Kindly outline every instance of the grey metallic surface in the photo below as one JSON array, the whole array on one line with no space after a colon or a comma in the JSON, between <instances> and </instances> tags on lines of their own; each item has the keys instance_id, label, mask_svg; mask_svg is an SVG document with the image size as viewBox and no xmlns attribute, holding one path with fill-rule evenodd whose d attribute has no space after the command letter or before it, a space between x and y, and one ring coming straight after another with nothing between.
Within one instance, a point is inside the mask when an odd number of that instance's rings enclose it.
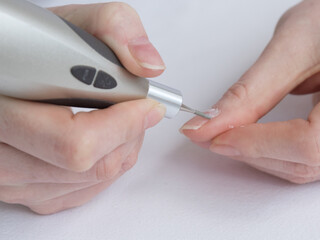
<instances>
[{"instance_id":1,"label":"grey metallic surface","mask_svg":"<svg viewBox=\"0 0 320 240\"><path fill-rule=\"evenodd\" d=\"M183 99L182 98L181 92L175 89L169 87L165 85L149 80L149 90L147 96L149 98L155 99L156 100L166 106L166 117L171 118L175 116L180 110L180 108L182 104Z\"/></svg>"}]
</instances>

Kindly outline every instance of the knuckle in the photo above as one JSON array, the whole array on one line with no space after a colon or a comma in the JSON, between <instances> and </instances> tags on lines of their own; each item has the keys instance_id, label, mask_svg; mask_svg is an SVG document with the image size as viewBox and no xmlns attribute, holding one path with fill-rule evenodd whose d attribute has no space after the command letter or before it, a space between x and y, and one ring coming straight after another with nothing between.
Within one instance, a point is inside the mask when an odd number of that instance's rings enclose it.
<instances>
[{"instance_id":1,"label":"knuckle","mask_svg":"<svg viewBox=\"0 0 320 240\"><path fill-rule=\"evenodd\" d=\"M123 173L129 171L132 167L133 169L134 164L133 164L130 162L124 162L121 167L121 172Z\"/></svg>"},{"instance_id":2,"label":"knuckle","mask_svg":"<svg viewBox=\"0 0 320 240\"><path fill-rule=\"evenodd\" d=\"M99 181L107 181L112 180L119 171L119 166L118 168L116 162L120 161L120 159L116 159L116 161L111 161L107 159L106 160L102 159L97 163L96 174L96 179Z\"/></svg>"},{"instance_id":3,"label":"knuckle","mask_svg":"<svg viewBox=\"0 0 320 240\"><path fill-rule=\"evenodd\" d=\"M127 22L128 18L132 19L132 16L137 17L138 15L134 9L129 5L127 3L119 2L110 2L112 3L107 3L102 5L102 7L101 7L98 15L98 19L102 19L107 22L106 26L110 27L125 23Z\"/></svg>"},{"instance_id":4,"label":"knuckle","mask_svg":"<svg viewBox=\"0 0 320 240\"><path fill-rule=\"evenodd\" d=\"M115 2L113 3L108 3L104 4L100 7L98 12L96 16L96 20L97 24L95 35L99 37L114 36L120 43L125 43L129 40L127 34L134 29L139 28L139 26L142 26L139 16L135 10L129 5L125 3ZM119 27L124 30L125 31L119 31ZM136 28L132 28L133 25Z\"/></svg>"},{"instance_id":5,"label":"knuckle","mask_svg":"<svg viewBox=\"0 0 320 240\"><path fill-rule=\"evenodd\" d=\"M57 152L61 162L61 165L65 166L69 170L77 172L83 172L88 170L91 168L94 161L93 158L93 154L95 151L95 137L91 135L90 131L83 130L80 132L70 134L57 144L56 152Z\"/></svg>"},{"instance_id":6,"label":"knuckle","mask_svg":"<svg viewBox=\"0 0 320 240\"><path fill-rule=\"evenodd\" d=\"M291 16L293 15L293 9L291 8L292 9L288 9L280 18L275 28L276 33L290 18L291 20Z\"/></svg>"},{"instance_id":7,"label":"knuckle","mask_svg":"<svg viewBox=\"0 0 320 240\"><path fill-rule=\"evenodd\" d=\"M129 171L136 163L138 159L138 155L135 151L134 153L130 154L127 158L122 165L121 169L123 173L124 172Z\"/></svg>"},{"instance_id":8,"label":"knuckle","mask_svg":"<svg viewBox=\"0 0 320 240\"><path fill-rule=\"evenodd\" d=\"M247 85L243 82L242 81L238 81L238 82L234 84L234 85L230 87L226 94L237 100L243 101L244 100L248 97L248 89Z\"/></svg>"},{"instance_id":9,"label":"knuckle","mask_svg":"<svg viewBox=\"0 0 320 240\"><path fill-rule=\"evenodd\" d=\"M294 31L292 31L294 27L298 30L301 31L299 30L304 29L299 26L299 24L296 24L298 20L303 21L308 21L309 17L310 19L311 17L310 11L308 14L301 14L299 7L297 9L297 6L294 6L286 11L280 18L276 26L275 31L276 33L280 31L286 31L290 30L290 32L294 34Z\"/></svg>"}]
</instances>

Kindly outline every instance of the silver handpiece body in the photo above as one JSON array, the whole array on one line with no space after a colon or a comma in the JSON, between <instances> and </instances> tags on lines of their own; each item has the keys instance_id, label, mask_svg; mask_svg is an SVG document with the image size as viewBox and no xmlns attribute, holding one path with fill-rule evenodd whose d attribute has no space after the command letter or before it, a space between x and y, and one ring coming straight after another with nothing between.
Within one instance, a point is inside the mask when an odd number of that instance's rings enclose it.
<instances>
[{"instance_id":1,"label":"silver handpiece body","mask_svg":"<svg viewBox=\"0 0 320 240\"><path fill-rule=\"evenodd\" d=\"M164 104L167 110L166 114L168 118L174 117L179 111L182 104L182 97L179 91L143 78L137 77L129 73L121 64L109 48L91 35L55 15L49 11L23 0L1 0L0 5L0 94L21 99L49 102L65 105L89 107L105 107L111 104L137 99L152 98Z\"/></svg>"}]
</instances>

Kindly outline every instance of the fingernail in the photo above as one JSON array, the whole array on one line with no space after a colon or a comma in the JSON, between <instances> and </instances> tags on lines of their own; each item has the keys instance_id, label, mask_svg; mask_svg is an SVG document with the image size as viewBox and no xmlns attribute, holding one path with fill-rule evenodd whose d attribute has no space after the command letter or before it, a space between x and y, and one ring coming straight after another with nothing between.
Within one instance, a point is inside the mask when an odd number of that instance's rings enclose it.
<instances>
[{"instance_id":1,"label":"fingernail","mask_svg":"<svg viewBox=\"0 0 320 240\"><path fill-rule=\"evenodd\" d=\"M197 116L192 119L180 128L180 131L182 134L183 130L197 130L199 129L210 120L202 117ZM214 109L210 109L204 112L211 117L211 119L216 117L220 114L220 110L216 108L212 108Z\"/></svg>"},{"instance_id":2,"label":"fingernail","mask_svg":"<svg viewBox=\"0 0 320 240\"><path fill-rule=\"evenodd\" d=\"M235 148L231 146L227 145L212 144L210 147L210 150L215 153L226 156L239 156L241 155L240 151Z\"/></svg>"},{"instance_id":3,"label":"fingernail","mask_svg":"<svg viewBox=\"0 0 320 240\"><path fill-rule=\"evenodd\" d=\"M166 68L164 63L160 55L153 45L150 42L147 37L141 37L131 40L128 44L128 48L131 54L135 59L140 66L147 69L154 70L163 70Z\"/></svg>"},{"instance_id":4,"label":"fingernail","mask_svg":"<svg viewBox=\"0 0 320 240\"><path fill-rule=\"evenodd\" d=\"M164 105L159 103L154 106L147 115L145 119L144 126L145 129L147 129L156 125L164 116L166 112L166 109Z\"/></svg>"}]
</instances>

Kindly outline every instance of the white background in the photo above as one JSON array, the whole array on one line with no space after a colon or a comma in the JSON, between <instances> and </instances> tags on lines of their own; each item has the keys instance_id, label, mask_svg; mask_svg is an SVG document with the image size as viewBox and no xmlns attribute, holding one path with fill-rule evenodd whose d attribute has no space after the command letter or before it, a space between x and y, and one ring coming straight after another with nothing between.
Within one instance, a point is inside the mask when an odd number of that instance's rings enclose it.
<instances>
[{"instance_id":1,"label":"white background","mask_svg":"<svg viewBox=\"0 0 320 240\"><path fill-rule=\"evenodd\" d=\"M297 186L259 172L243 164L210 153L192 144L178 132L179 127L192 116L181 112L175 119L165 120L148 132L138 163L134 168L109 188L85 206L48 216L39 216L22 207L0 203L0 239L55 239L82 240L119 239L261 239L319 239L320 235L320 183ZM257 58L270 38L277 20L286 9L298 2L297 0L200 0L196 1L188 0L131 0L125 1L138 10L151 40L159 50L167 64L167 71L156 80L180 89L184 94L186 104L202 109L210 107L224 92ZM296 117L306 117L311 107L310 96L302 97L289 96L262 121L284 120ZM81 0L67 1L41 1L36 2L43 6L71 3L85 3L90 1Z\"/></svg>"}]
</instances>

